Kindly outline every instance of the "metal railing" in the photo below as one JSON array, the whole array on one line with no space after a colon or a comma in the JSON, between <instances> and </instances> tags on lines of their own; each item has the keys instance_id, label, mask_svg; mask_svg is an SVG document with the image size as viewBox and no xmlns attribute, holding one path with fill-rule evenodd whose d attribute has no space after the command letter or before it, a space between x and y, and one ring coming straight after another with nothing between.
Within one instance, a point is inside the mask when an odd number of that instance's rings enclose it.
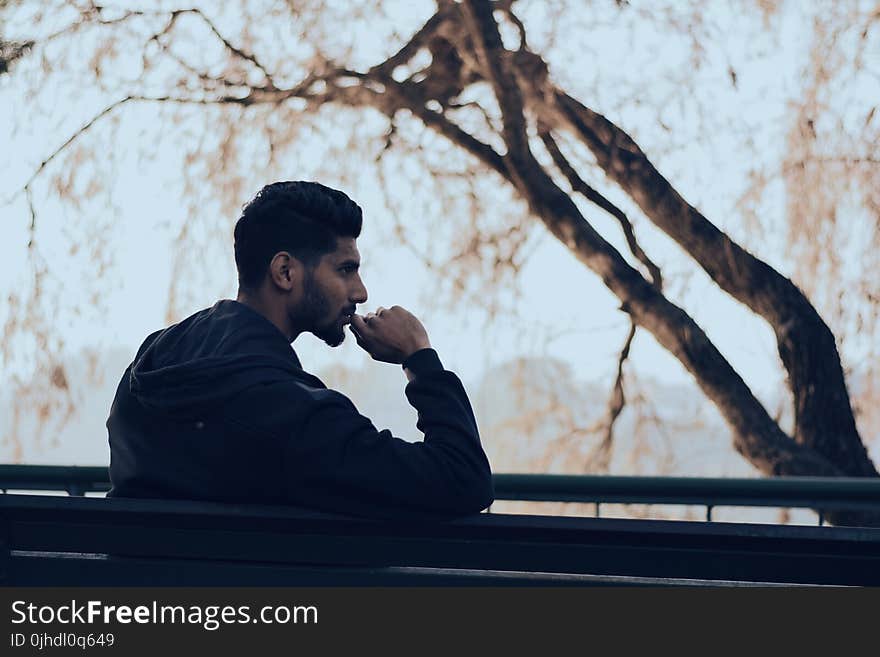
<instances>
[{"instance_id":1,"label":"metal railing","mask_svg":"<svg viewBox=\"0 0 880 657\"><path fill-rule=\"evenodd\" d=\"M601 505L611 503L657 505L697 505L706 507L706 520L711 521L713 509L720 506L802 508L817 510L820 525L824 523L824 512L832 510L880 510L880 479L862 478L781 477L760 479L728 478L586 475L508 474L494 474L496 500L521 501L590 503L595 505L595 515L599 517ZM0 490L65 491L70 495L81 496L90 492L106 492L110 487L107 467L86 466L0 465Z\"/></svg>"},{"instance_id":2,"label":"metal railing","mask_svg":"<svg viewBox=\"0 0 880 657\"><path fill-rule=\"evenodd\" d=\"M861 478L789 477L765 478L729 478L581 475L499 474L495 476L496 500L541 501L595 503L595 516L600 517L600 505L606 503L692 505L706 506L706 521L712 521L712 512L715 507L772 507L813 509L817 511L819 525L824 524L825 510L880 510L880 479Z\"/></svg>"},{"instance_id":3,"label":"metal railing","mask_svg":"<svg viewBox=\"0 0 880 657\"><path fill-rule=\"evenodd\" d=\"M3 464L0 467L0 489L5 493L8 489L34 491L66 491L69 495L81 496L89 492L105 492L111 489L108 468L101 466L12 465Z\"/></svg>"}]
</instances>

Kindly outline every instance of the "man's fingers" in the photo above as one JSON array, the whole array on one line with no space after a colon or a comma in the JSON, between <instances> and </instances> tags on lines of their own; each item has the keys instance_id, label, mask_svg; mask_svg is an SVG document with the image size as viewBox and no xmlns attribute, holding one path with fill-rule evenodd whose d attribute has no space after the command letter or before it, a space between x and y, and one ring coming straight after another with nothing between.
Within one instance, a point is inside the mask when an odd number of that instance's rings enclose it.
<instances>
[{"instance_id":1,"label":"man's fingers","mask_svg":"<svg viewBox=\"0 0 880 657\"><path fill-rule=\"evenodd\" d=\"M370 351L371 344L374 340L374 331L368 323L368 316L361 317L357 314L353 315L349 326L358 344L367 351Z\"/></svg>"},{"instance_id":2,"label":"man's fingers","mask_svg":"<svg viewBox=\"0 0 880 657\"><path fill-rule=\"evenodd\" d=\"M369 331L369 327L368 327L364 317L356 314L353 314L351 318L350 326L357 336L365 333Z\"/></svg>"},{"instance_id":3,"label":"man's fingers","mask_svg":"<svg viewBox=\"0 0 880 657\"><path fill-rule=\"evenodd\" d=\"M350 326L351 333L354 335L357 344L364 350L370 352L362 336L354 329Z\"/></svg>"},{"instance_id":4,"label":"man's fingers","mask_svg":"<svg viewBox=\"0 0 880 657\"><path fill-rule=\"evenodd\" d=\"M353 321L349 326L349 330L350 330L355 339L357 344L363 349L369 353L370 351L366 338L363 335L355 326Z\"/></svg>"}]
</instances>

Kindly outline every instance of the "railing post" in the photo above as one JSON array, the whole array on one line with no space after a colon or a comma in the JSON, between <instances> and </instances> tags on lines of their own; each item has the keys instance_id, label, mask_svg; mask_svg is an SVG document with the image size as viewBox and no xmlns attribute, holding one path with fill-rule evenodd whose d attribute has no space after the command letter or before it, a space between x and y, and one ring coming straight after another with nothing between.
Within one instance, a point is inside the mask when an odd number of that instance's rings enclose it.
<instances>
[{"instance_id":1,"label":"railing post","mask_svg":"<svg viewBox=\"0 0 880 657\"><path fill-rule=\"evenodd\" d=\"M712 519L712 513L713 505L707 503L706 508L706 521L711 523Z\"/></svg>"}]
</instances>

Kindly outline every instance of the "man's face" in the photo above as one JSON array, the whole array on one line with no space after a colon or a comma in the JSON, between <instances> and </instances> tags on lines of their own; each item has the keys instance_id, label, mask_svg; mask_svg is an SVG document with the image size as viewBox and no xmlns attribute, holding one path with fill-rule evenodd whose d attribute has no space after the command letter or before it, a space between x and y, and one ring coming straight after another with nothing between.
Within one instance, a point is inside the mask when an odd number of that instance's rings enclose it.
<instances>
[{"instance_id":1,"label":"man's face","mask_svg":"<svg viewBox=\"0 0 880 657\"><path fill-rule=\"evenodd\" d=\"M345 339L344 326L348 323L358 304L367 301L367 291L359 276L360 258L355 238L338 238L336 250L323 256L314 268L306 268L303 281L303 294L300 301L290 310L292 321L333 347L338 346Z\"/></svg>"}]
</instances>

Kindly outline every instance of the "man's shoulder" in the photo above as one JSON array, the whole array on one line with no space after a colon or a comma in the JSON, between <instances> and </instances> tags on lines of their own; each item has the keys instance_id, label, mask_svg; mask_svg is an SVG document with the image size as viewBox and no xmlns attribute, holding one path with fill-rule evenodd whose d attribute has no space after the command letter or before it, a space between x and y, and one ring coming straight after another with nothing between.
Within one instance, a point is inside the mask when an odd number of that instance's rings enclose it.
<instances>
[{"instance_id":1,"label":"man's shoulder","mask_svg":"<svg viewBox=\"0 0 880 657\"><path fill-rule=\"evenodd\" d=\"M163 328L155 331L151 333L144 339L139 348L136 354L134 361L136 362L143 354L153 343L158 337L161 334L167 329Z\"/></svg>"},{"instance_id":2,"label":"man's shoulder","mask_svg":"<svg viewBox=\"0 0 880 657\"><path fill-rule=\"evenodd\" d=\"M290 378L252 387L240 394L234 404L227 404L221 412L226 419L240 426L245 426L275 434L285 434L322 411L331 410L335 413L347 415L359 413L353 403L341 392L323 387L317 387L299 378Z\"/></svg>"}]
</instances>

